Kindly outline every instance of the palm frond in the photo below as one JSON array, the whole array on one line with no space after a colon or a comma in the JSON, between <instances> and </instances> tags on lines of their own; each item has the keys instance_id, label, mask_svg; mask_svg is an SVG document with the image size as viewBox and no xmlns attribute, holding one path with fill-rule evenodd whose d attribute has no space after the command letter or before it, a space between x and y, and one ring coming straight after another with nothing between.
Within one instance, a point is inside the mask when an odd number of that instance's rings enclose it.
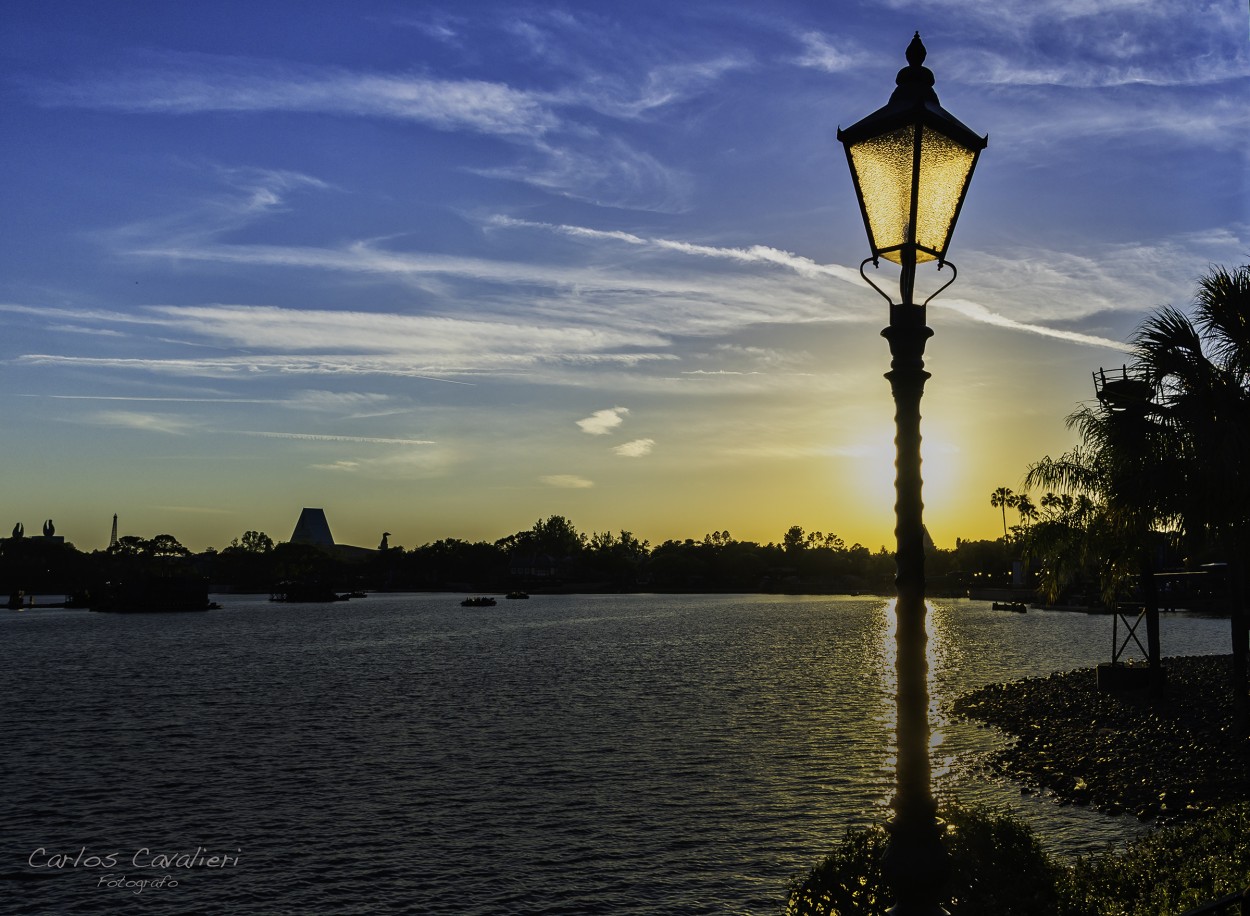
<instances>
[{"instance_id":1,"label":"palm frond","mask_svg":"<svg viewBox=\"0 0 1250 916\"><path fill-rule=\"evenodd\" d=\"M1198 326L1209 346L1213 359L1225 369L1235 374L1241 384L1245 384L1250 356L1250 265L1230 269L1213 265L1200 280L1194 300L1194 310Z\"/></svg>"},{"instance_id":2,"label":"palm frond","mask_svg":"<svg viewBox=\"0 0 1250 916\"><path fill-rule=\"evenodd\" d=\"M1055 490L1067 494L1097 494L1101 487L1098 471L1092 466L1088 453L1077 447L1056 459L1047 456L1029 466L1025 476L1025 485L1027 489L1040 488Z\"/></svg>"}]
</instances>

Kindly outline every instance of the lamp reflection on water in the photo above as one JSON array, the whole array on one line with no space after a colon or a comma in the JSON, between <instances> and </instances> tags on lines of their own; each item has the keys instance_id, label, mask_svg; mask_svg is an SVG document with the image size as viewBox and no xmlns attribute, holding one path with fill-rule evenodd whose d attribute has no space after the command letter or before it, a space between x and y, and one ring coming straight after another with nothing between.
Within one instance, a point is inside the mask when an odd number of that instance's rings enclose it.
<instances>
[{"instance_id":1,"label":"lamp reflection on water","mask_svg":"<svg viewBox=\"0 0 1250 916\"><path fill-rule=\"evenodd\" d=\"M949 668L959 671L960 646L949 638L946 616L951 612L949 607L926 602L928 640L925 653L929 699L928 716L931 727L929 743L933 779L940 779L951 775L956 756L937 752L946 742L944 728L949 721L943 713L942 706L951 699L942 689L943 673ZM887 806L892 795L894 774L897 763L897 647L896 636L897 630L896 599L889 599L882 607L882 619L877 650L876 670L881 679L883 704L876 719L891 736L881 766L881 805Z\"/></svg>"}]
</instances>

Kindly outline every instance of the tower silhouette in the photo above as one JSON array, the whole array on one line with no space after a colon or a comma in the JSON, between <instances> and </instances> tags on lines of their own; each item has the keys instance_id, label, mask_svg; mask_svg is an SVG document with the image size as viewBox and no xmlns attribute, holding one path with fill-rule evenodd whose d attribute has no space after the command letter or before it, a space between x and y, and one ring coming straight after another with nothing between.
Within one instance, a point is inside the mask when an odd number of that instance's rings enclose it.
<instances>
[{"instance_id":1,"label":"tower silhouette","mask_svg":"<svg viewBox=\"0 0 1250 916\"><path fill-rule=\"evenodd\" d=\"M113 516L111 534L109 544L109 548L113 547L117 544L118 538L118 517L116 513Z\"/></svg>"},{"instance_id":2,"label":"tower silhouette","mask_svg":"<svg viewBox=\"0 0 1250 916\"><path fill-rule=\"evenodd\" d=\"M302 544L309 544L321 547L333 548L335 544L323 508L303 508L290 540L291 543Z\"/></svg>"}]
</instances>

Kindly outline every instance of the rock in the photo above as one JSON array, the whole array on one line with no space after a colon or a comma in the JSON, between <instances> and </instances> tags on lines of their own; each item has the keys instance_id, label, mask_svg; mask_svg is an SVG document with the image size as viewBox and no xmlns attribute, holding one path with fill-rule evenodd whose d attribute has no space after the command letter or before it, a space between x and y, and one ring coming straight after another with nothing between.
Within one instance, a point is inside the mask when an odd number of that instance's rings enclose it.
<instances>
[{"instance_id":1,"label":"rock","mask_svg":"<svg viewBox=\"0 0 1250 916\"><path fill-rule=\"evenodd\" d=\"M1233 726L1230 655L1169 658L1166 694L1154 705L1142 691L1117 695L1098 691L1091 668L1001 685L988 685L952 703L953 714L990 725L1018 738L989 762L991 769L1021 782L1024 793L1032 784L1046 788L1061 803L1087 804L1111 812L1133 811L1142 820L1186 818L1227 802L1250 799L1250 742L1238 737Z\"/></svg>"}]
</instances>

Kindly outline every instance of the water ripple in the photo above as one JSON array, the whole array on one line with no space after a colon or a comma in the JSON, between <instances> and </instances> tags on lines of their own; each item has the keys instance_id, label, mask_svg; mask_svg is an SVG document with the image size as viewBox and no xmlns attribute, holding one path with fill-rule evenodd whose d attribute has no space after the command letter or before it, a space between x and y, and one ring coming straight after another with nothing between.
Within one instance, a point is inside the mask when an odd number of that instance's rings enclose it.
<instances>
[{"instance_id":1,"label":"water ripple","mask_svg":"<svg viewBox=\"0 0 1250 916\"><path fill-rule=\"evenodd\" d=\"M114 913L142 904L150 912L502 914L774 914L784 898L787 879L810 868L847 827L883 821L890 792L893 719L887 606L878 599L614 596L536 598L465 611L453 596L373 596L347 605L274 606L254 599L228 598L210 614L132 616L44 610L0 619L7 658L0 676L0 726L8 742L0 767L6 795L0 819L0 875L35 879L0 881L0 911L17 914ZM937 603L932 654L939 788L979 800L1014 802L1062 844L1122 835L1126 826L1086 812L1066 813L979 778L970 762L997 740L991 733L943 718L942 700L985 682L1092 664L1104 651L1107 621L1078 615L997 615L975 602ZM239 857L232 868L149 869L130 861L141 848L173 853L204 849ZM1228 637L1219 621L1166 624L1194 654L1221 650ZM117 867L31 868L27 858L40 847L52 854L117 854ZM169 874L164 886L123 886Z\"/></svg>"}]
</instances>

